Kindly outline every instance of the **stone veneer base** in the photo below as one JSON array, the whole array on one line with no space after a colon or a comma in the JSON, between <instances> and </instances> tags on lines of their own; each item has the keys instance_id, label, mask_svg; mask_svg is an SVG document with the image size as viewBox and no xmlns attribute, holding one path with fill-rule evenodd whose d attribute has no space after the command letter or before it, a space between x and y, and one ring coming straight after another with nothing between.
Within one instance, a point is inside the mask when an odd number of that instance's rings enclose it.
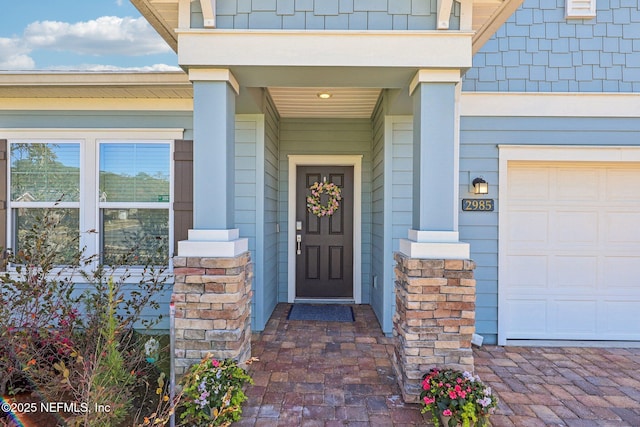
<instances>
[{"instance_id":1,"label":"stone veneer base","mask_svg":"<svg viewBox=\"0 0 640 427\"><path fill-rule=\"evenodd\" d=\"M474 365L471 344L472 335L475 331L475 282L473 272L475 265L474 261L454 259L413 259L396 252L396 312L393 319L393 333L396 340L396 345L393 363L404 400L408 403L418 403L421 390L421 378L431 367L445 367L473 372Z\"/></svg>"},{"instance_id":2,"label":"stone veneer base","mask_svg":"<svg viewBox=\"0 0 640 427\"><path fill-rule=\"evenodd\" d=\"M209 353L219 360L230 358L243 362L251 357L251 300L252 266L249 251L230 258L190 257L177 256L173 260L175 281L172 298L176 308L175 329L175 359L176 375L183 375L190 365L198 362Z\"/></svg>"}]
</instances>

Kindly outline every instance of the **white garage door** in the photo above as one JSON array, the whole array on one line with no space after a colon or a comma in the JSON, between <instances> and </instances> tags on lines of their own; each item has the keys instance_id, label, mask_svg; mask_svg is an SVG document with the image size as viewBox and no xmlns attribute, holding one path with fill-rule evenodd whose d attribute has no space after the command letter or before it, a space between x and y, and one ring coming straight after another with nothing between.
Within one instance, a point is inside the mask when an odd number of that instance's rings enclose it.
<instances>
[{"instance_id":1,"label":"white garage door","mask_svg":"<svg viewBox=\"0 0 640 427\"><path fill-rule=\"evenodd\" d=\"M640 340L640 168L639 164L563 163L523 163L509 163L506 211L506 246L502 279L507 283L501 283L501 303L506 304L503 329L507 339Z\"/></svg>"}]
</instances>

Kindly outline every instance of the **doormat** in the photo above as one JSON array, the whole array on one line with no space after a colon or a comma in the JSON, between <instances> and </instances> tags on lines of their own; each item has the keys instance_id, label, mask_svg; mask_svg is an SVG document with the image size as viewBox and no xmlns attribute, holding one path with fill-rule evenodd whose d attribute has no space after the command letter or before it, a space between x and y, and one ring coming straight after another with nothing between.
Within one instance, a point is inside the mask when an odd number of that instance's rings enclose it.
<instances>
[{"instance_id":1,"label":"doormat","mask_svg":"<svg viewBox=\"0 0 640 427\"><path fill-rule=\"evenodd\" d=\"M352 307L348 305L334 304L293 304L287 317L287 320L327 321L336 322L355 322L355 317Z\"/></svg>"}]
</instances>

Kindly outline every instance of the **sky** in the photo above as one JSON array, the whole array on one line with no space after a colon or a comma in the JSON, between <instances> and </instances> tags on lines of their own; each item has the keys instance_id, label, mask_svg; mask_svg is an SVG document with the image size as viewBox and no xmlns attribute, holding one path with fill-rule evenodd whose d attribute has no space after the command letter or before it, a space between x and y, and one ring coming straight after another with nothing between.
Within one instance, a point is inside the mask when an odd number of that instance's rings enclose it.
<instances>
[{"instance_id":1,"label":"sky","mask_svg":"<svg viewBox=\"0 0 640 427\"><path fill-rule=\"evenodd\" d=\"M128 0L0 0L0 71L56 70L65 71L165 71L177 70L177 56Z\"/></svg>"}]
</instances>

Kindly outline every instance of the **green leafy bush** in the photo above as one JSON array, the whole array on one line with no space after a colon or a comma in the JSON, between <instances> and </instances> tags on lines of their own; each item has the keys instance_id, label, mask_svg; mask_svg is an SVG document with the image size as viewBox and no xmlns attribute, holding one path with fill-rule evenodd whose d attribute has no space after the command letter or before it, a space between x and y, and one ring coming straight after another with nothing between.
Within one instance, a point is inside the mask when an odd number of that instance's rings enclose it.
<instances>
[{"instance_id":1,"label":"green leafy bush","mask_svg":"<svg viewBox=\"0 0 640 427\"><path fill-rule=\"evenodd\" d=\"M181 382L183 386L181 406L185 411L180 415L184 425L201 427L220 426L228 426L233 422L239 420L242 412L241 405L247 398L243 390L245 383L253 384L253 380L247 373L235 360L229 359L218 361L209 355L199 363L192 365L187 374L183 378ZM250 359L247 363L252 363L256 359Z\"/></svg>"}]
</instances>

